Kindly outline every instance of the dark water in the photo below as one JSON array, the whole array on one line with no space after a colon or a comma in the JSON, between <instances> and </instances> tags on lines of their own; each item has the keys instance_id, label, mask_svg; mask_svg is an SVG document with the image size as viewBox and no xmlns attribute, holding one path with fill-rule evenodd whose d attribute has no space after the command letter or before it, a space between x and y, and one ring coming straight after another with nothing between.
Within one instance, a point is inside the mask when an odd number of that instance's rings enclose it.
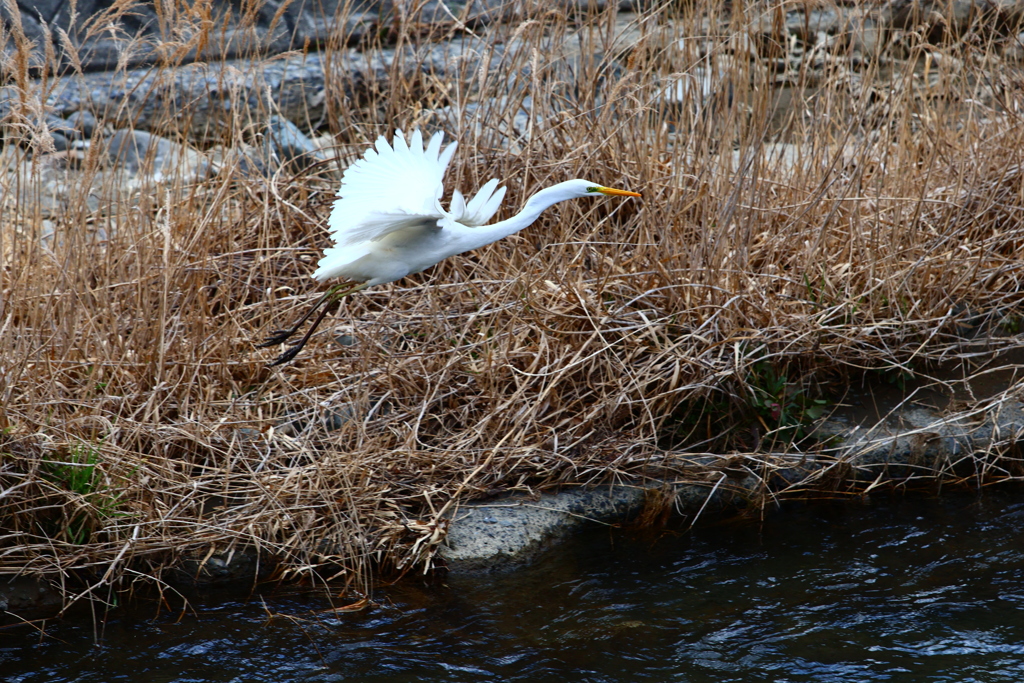
<instances>
[{"instance_id":1,"label":"dark water","mask_svg":"<svg viewBox=\"0 0 1024 683\"><path fill-rule=\"evenodd\" d=\"M195 597L196 614L157 614L152 602L121 609L107 619L99 646L91 619L46 624L45 635L23 627L0 631L0 679L19 682L298 681L781 681L1024 681L1024 491L983 496L872 500L870 504L810 504L770 514L766 519L721 521L688 533L631 534L597 529L552 552L536 567L500 578L454 579L430 587L414 580L376 594L378 606L359 614L335 615L320 613L330 606L322 593L304 594L273 589L227 601L224 594Z\"/></svg>"}]
</instances>

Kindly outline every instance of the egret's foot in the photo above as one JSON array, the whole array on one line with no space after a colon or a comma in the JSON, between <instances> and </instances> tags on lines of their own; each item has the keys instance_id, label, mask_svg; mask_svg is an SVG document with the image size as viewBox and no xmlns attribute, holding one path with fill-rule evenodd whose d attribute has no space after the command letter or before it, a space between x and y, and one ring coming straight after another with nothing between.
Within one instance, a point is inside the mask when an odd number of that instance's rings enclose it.
<instances>
[{"instance_id":1,"label":"egret's foot","mask_svg":"<svg viewBox=\"0 0 1024 683\"><path fill-rule=\"evenodd\" d=\"M279 356L273 362L269 363L267 367L271 367L281 365L289 362L295 358L301 349L303 345L297 344L286 351Z\"/></svg>"},{"instance_id":2,"label":"egret's foot","mask_svg":"<svg viewBox=\"0 0 1024 683\"><path fill-rule=\"evenodd\" d=\"M284 343L298 331L294 328L290 330L276 330L272 335L268 337L261 343L256 346L256 348L264 348L279 345Z\"/></svg>"},{"instance_id":3,"label":"egret's foot","mask_svg":"<svg viewBox=\"0 0 1024 683\"><path fill-rule=\"evenodd\" d=\"M361 283L339 292L346 284L334 286L317 301L291 330L278 330L256 348L262 348L282 344L298 331L308 318L319 308L320 313L302 339L267 366L270 367L283 364L292 360L310 339L330 309L330 304L355 291L361 290L367 287L367 283Z\"/></svg>"}]
</instances>

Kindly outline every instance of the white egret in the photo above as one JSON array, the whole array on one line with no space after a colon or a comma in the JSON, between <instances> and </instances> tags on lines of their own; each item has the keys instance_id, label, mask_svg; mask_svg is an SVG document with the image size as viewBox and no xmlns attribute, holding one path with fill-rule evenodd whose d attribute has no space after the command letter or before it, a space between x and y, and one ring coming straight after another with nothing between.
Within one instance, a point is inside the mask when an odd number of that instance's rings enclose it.
<instances>
[{"instance_id":1,"label":"white egret","mask_svg":"<svg viewBox=\"0 0 1024 683\"><path fill-rule=\"evenodd\" d=\"M609 188L583 179L568 180L533 194L520 212L509 219L484 226L497 212L506 191L495 178L487 182L469 202L455 189L447 212L442 207L443 177L458 144L454 141L442 151L443 132L434 133L425 149L420 130L415 130L408 141L401 130L397 130L391 146L383 136L346 170L328 223L334 246L326 249L312 277L320 281L342 276L347 282L333 286L290 330L278 330L259 347L285 343L320 306L367 287L387 283L421 271L450 256L475 249L515 233L532 224L548 208L563 200L591 196L641 197L639 193ZM330 307L326 305L305 336L270 365L284 364L294 358L326 315Z\"/></svg>"}]
</instances>

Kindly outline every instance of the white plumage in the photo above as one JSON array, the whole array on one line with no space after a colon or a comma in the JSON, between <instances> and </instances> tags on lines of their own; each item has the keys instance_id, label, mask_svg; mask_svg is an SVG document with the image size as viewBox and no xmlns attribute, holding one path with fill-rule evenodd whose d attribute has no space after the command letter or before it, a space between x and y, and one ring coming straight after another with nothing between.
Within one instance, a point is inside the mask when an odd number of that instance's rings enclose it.
<instances>
[{"instance_id":1,"label":"white plumage","mask_svg":"<svg viewBox=\"0 0 1024 683\"><path fill-rule=\"evenodd\" d=\"M442 150L443 133L435 133L424 148L421 131L415 130L407 142L404 132L397 130L392 145L383 136L346 170L328 224L334 245L326 249L312 277L322 281L338 277L361 284L339 291L344 285L335 286L290 330L279 331L260 346L278 345L294 334L316 308L326 302L366 287L390 282L423 270L452 255L478 248L514 233L533 223L542 212L557 202L579 197L609 195L640 197L638 193L604 187L582 179L566 181L540 191L530 197L522 211L507 220L484 226L497 212L506 191L495 178L487 182L469 202L455 189L447 212L441 205L444 175L458 144L454 142ZM301 342L273 362L278 365L293 358L325 315L326 307Z\"/></svg>"},{"instance_id":2,"label":"white plumage","mask_svg":"<svg viewBox=\"0 0 1024 683\"><path fill-rule=\"evenodd\" d=\"M329 221L329 231L336 245L326 250L313 277L321 281L337 277L366 282L368 286L389 282L424 269L448 256L465 250L452 251L458 227L475 227L487 222L496 213L507 188L496 189L497 179L490 180L467 205L458 189L454 193L449 212L442 209L443 176L458 145L454 142L442 151L443 133L435 133L424 150L421 132L416 129L407 143L402 131L396 131L393 148L382 135L373 147L346 170Z\"/></svg>"}]
</instances>

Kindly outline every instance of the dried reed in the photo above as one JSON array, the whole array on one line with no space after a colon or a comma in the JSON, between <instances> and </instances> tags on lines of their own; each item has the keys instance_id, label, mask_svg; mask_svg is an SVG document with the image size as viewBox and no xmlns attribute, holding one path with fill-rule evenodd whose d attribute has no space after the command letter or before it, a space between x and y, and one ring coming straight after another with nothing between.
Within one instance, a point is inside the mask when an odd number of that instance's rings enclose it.
<instances>
[{"instance_id":1,"label":"dried reed","mask_svg":"<svg viewBox=\"0 0 1024 683\"><path fill-rule=\"evenodd\" d=\"M1020 326L1024 132L1019 70L999 36L930 43L918 32L889 33L874 54L855 53L856 40L804 41L796 53L757 28L782 6L715 3L706 8L659 6L623 23L612 8L571 17L537 6L498 25L425 29L408 18L394 22L386 55L375 78L354 89L343 77L348 52L335 47L326 124L344 167L378 134L417 126L446 129L461 145L447 185L468 190L498 176L509 186L506 214L542 186L577 176L644 192L642 203L564 203L522 234L439 265L426 273L349 298L293 366L267 369L276 351L254 349L268 332L293 318L319 293L311 279L337 179L307 174L260 179L224 172L213 179L126 183L96 144L73 168L46 154L45 81L31 81L22 51L14 50L2 70L22 98L5 123L0 320L0 574L92 575L82 595L160 574L186 556L254 547L283 561L290 572L344 577L358 588L377 561L405 567L428 565L454 505L486 494L652 476L719 482L660 444L713 448L718 428L690 419L697 406L724 403L738 418L758 395L758 368L768 367L815 398L870 372L921 370L977 353L964 321L1013 332ZM432 41L471 32L488 48L483 67L431 72ZM197 19L187 41L164 46L165 54L182 55L217 29ZM224 124L224 144L246 140L254 117L246 113ZM62 203L48 208L37 198L46 182L65 184ZM986 351L1020 345L1010 332L986 339ZM751 462L772 463L752 445Z\"/></svg>"}]
</instances>

